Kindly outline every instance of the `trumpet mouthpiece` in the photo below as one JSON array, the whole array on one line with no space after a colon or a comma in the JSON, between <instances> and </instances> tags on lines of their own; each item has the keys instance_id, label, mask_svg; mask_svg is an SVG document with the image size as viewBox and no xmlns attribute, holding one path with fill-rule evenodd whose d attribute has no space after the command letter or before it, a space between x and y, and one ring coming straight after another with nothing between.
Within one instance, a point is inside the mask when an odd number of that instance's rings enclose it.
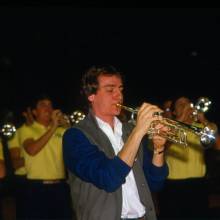
<instances>
[{"instance_id":1,"label":"trumpet mouthpiece","mask_svg":"<svg viewBox=\"0 0 220 220\"><path fill-rule=\"evenodd\" d=\"M128 107L118 103L117 105L116 103L117 106L123 109L133 113L137 113L139 111L136 109L134 109L130 107Z\"/></svg>"}]
</instances>

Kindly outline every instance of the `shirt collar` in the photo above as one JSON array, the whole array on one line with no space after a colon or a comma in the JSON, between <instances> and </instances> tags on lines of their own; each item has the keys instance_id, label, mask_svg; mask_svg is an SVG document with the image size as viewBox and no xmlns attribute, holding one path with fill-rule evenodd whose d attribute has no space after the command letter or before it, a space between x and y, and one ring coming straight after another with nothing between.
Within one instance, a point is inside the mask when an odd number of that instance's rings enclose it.
<instances>
[{"instance_id":1,"label":"shirt collar","mask_svg":"<svg viewBox=\"0 0 220 220\"><path fill-rule=\"evenodd\" d=\"M42 129L46 129L46 130L50 128L50 124L48 127L46 127L42 124L36 121L34 121L33 124L34 127L38 127Z\"/></svg>"},{"instance_id":2,"label":"shirt collar","mask_svg":"<svg viewBox=\"0 0 220 220\"><path fill-rule=\"evenodd\" d=\"M114 133L119 133L121 136L122 132L122 124L120 120L116 117L114 117ZM96 119L99 127L102 129L107 127L110 128L111 128L110 125L101 119L99 117L95 116Z\"/></svg>"}]
</instances>

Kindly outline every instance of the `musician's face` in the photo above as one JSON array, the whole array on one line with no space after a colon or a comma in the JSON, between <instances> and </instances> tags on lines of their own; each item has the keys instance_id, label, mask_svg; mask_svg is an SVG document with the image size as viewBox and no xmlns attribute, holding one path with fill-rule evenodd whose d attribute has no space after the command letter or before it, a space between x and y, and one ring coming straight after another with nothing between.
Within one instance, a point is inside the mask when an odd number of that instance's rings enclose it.
<instances>
[{"instance_id":1,"label":"musician's face","mask_svg":"<svg viewBox=\"0 0 220 220\"><path fill-rule=\"evenodd\" d=\"M102 117L119 115L120 113L120 109L115 105L118 103L122 103L123 101L123 95L122 93L123 89L123 85L122 81L120 77L116 75L100 75L98 79L99 85L96 94L91 94L93 95L89 96L89 101L91 102L92 106L93 109L97 116Z\"/></svg>"},{"instance_id":2,"label":"musician's face","mask_svg":"<svg viewBox=\"0 0 220 220\"><path fill-rule=\"evenodd\" d=\"M38 101L38 102L35 109L33 111L34 117L35 115L36 120L41 121L50 121L51 119L51 117L53 110L52 102L50 100L46 99L42 100Z\"/></svg>"},{"instance_id":3,"label":"musician's face","mask_svg":"<svg viewBox=\"0 0 220 220\"><path fill-rule=\"evenodd\" d=\"M190 100L189 99L185 97L182 97L178 99L175 104L175 114L178 116L182 115L183 112L185 108L189 108L190 110L192 109Z\"/></svg>"},{"instance_id":4,"label":"musician's face","mask_svg":"<svg viewBox=\"0 0 220 220\"><path fill-rule=\"evenodd\" d=\"M170 100L168 100L164 102L163 106L164 114L163 112L163 117L170 118L172 118L172 113L171 109L172 101Z\"/></svg>"}]
</instances>

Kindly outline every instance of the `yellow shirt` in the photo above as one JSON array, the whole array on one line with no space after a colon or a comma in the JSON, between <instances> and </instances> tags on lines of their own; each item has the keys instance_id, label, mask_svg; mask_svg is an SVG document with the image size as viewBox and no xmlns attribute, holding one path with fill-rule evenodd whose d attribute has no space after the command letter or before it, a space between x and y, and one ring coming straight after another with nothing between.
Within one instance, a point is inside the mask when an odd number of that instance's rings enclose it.
<instances>
[{"instance_id":1,"label":"yellow shirt","mask_svg":"<svg viewBox=\"0 0 220 220\"><path fill-rule=\"evenodd\" d=\"M20 157L23 158L24 158L24 150L21 143L20 136L20 131L21 133L22 129L25 129L26 125L24 124L19 128L17 129L14 135L11 139L8 140L8 146L9 150L15 148L19 148L20 150ZM24 165L23 167L21 167L16 170L15 169L15 174L18 175L26 175L26 169Z\"/></svg>"},{"instance_id":2,"label":"yellow shirt","mask_svg":"<svg viewBox=\"0 0 220 220\"><path fill-rule=\"evenodd\" d=\"M205 175L206 169L204 158L204 150L200 142L200 140L198 136L191 132L187 132L187 140L188 146L184 147L183 145L173 144L167 149L166 158L167 163L169 168L169 174L168 179L183 179L197 177L202 177Z\"/></svg>"},{"instance_id":3,"label":"yellow shirt","mask_svg":"<svg viewBox=\"0 0 220 220\"><path fill-rule=\"evenodd\" d=\"M1 140L0 141L0 160L3 161L4 161L3 148L3 146Z\"/></svg>"},{"instance_id":4,"label":"yellow shirt","mask_svg":"<svg viewBox=\"0 0 220 220\"><path fill-rule=\"evenodd\" d=\"M27 172L27 179L39 179L46 180L61 179L65 178L65 173L63 157L62 144L62 137L65 130L64 128L59 127L44 147L36 155L32 156L28 154L24 151L25 164ZM20 132L20 136L22 145L26 139L32 138L35 140L39 139L49 128L47 128L40 124L35 122L30 126L28 126Z\"/></svg>"}]
</instances>

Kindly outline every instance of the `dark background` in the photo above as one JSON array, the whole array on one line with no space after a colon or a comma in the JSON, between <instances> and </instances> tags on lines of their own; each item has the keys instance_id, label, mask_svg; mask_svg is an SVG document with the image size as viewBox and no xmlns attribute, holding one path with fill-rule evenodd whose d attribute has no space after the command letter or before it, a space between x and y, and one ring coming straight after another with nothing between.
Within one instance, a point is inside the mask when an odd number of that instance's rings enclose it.
<instances>
[{"instance_id":1,"label":"dark background","mask_svg":"<svg viewBox=\"0 0 220 220\"><path fill-rule=\"evenodd\" d=\"M153 9L147 8L143 9L119 8L76 8L65 6L52 6L36 7L32 6L14 7L1 6L0 11L0 79L1 122L9 112L13 112L16 118L30 101L34 95L43 92L50 94L55 101L56 106L68 113L74 110L83 108L80 96L80 79L83 72L92 65L112 65L125 74L125 103L130 106L138 106L144 101L160 104L166 99L184 95L196 100L199 96L206 96L211 99L212 105L207 115L209 119L219 124L220 120L220 99L219 86L220 56L220 9Z\"/></svg>"}]
</instances>

